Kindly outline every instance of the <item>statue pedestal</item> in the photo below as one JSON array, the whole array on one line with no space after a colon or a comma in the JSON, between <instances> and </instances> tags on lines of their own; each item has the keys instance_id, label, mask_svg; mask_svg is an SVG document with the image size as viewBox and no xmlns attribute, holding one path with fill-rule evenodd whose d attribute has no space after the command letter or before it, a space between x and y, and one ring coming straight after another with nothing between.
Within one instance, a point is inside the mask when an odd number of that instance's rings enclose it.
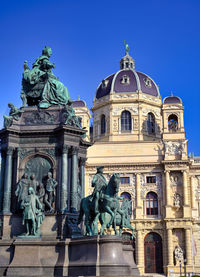
<instances>
[{"instance_id":1,"label":"statue pedestal","mask_svg":"<svg viewBox=\"0 0 200 277\"><path fill-rule=\"evenodd\" d=\"M37 239L27 238L21 239L17 238L13 244L15 248L14 255L13 259L6 272L6 276L39 276L67 276L68 272L68 248L69 240L63 241L42 241L41 239Z\"/></svg>"},{"instance_id":2,"label":"statue pedestal","mask_svg":"<svg viewBox=\"0 0 200 277\"><path fill-rule=\"evenodd\" d=\"M130 245L128 245L128 249L124 248L122 238L114 236L96 236L92 237L89 237L78 239L71 240L70 244L69 253L69 263L68 276L127 276L138 276L140 275L133 258L133 250L130 250Z\"/></svg>"}]
</instances>

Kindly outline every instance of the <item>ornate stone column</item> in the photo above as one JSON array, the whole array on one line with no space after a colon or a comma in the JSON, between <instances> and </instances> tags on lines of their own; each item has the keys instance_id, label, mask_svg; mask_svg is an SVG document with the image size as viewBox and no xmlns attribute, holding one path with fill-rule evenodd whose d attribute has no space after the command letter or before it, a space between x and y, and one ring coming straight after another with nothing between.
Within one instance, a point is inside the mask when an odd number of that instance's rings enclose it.
<instances>
[{"instance_id":1,"label":"ornate stone column","mask_svg":"<svg viewBox=\"0 0 200 277\"><path fill-rule=\"evenodd\" d=\"M12 177L12 163L13 149L12 147L8 147L7 149L6 156L6 164L4 180L4 191L3 208L3 213L10 213L11 201L11 195Z\"/></svg>"},{"instance_id":2,"label":"ornate stone column","mask_svg":"<svg viewBox=\"0 0 200 277\"><path fill-rule=\"evenodd\" d=\"M140 177L140 173L136 173L136 219L137 219L142 217L142 206L140 193L141 193Z\"/></svg>"},{"instance_id":3,"label":"ornate stone column","mask_svg":"<svg viewBox=\"0 0 200 277\"><path fill-rule=\"evenodd\" d=\"M191 237L191 230L189 229L185 229L185 241L186 253L187 265L192 265L192 252Z\"/></svg>"},{"instance_id":4,"label":"ornate stone column","mask_svg":"<svg viewBox=\"0 0 200 277\"><path fill-rule=\"evenodd\" d=\"M139 270L141 274L143 273L142 270L143 272L144 262L144 243L143 239L142 232L143 231L139 230L137 232L137 239L136 250L137 248L136 257L137 265Z\"/></svg>"},{"instance_id":5,"label":"ornate stone column","mask_svg":"<svg viewBox=\"0 0 200 277\"><path fill-rule=\"evenodd\" d=\"M170 181L169 170L166 170L165 173L165 177L166 193L166 205L169 206L171 205L171 194Z\"/></svg>"},{"instance_id":6,"label":"ornate stone column","mask_svg":"<svg viewBox=\"0 0 200 277\"><path fill-rule=\"evenodd\" d=\"M172 233L172 229L167 229L167 240L168 244L167 242L168 248L168 266L173 266L173 242Z\"/></svg>"},{"instance_id":7,"label":"ornate stone column","mask_svg":"<svg viewBox=\"0 0 200 277\"><path fill-rule=\"evenodd\" d=\"M187 179L187 172L185 169L183 172L183 186L184 200L184 205L187 205L185 206L189 205L188 192L188 186L187 182L188 184Z\"/></svg>"},{"instance_id":8,"label":"ornate stone column","mask_svg":"<svg viewBox=\"0 0 200 277\"><path fill-rule=\"evenodd\" d=\"M82 198L85 197L85 166L86 158L80 158L80 183L82 191Z\"/></svg>"},{"instance_id":9,"label":"ornate stone column","mask_svg":"<svg viewBox=\"0 0 200 277\"><path fill-rule=\"evenodd\" d=\"M141 200L140 193L141 189L140 182L140 173L136 173L136 199L137 207L140 207L141 205Z\"/></svg>"},{"instance_id":10,"label":"ornate stone column","mask_svg":"<svg viewBox=\"0 0 200 277\"><path fill-rule=\"evenodd\" d=\"M72 178L71 183L71 212L76 212L77 210L77 195L78 187L77 189L78 183L78 149L77 147L73 147L72 150L72 170L71 174Z\"/></svg>"},{"instance_id":11,"label":"ornate stone column","mask_svg":"<svg viewBox=\"0 0 200 277\"><path fill-rule=\"evenodd\" d=\"M4 150L1 150L1 173L0 188L0 211L2 211L3 207L3 199L4 183L5 170L6 160L6 154Z\"/></svg>"},{"instance_id":12,"label":"ornate stone column","mask_svg":"<svg viewBox=\"0 0 200 277\"><path fill-rule=\"evenodd\" d=\"M61 206L60 208L62 212L69 209L69 206L67 202L68 200L68 153L69 147L67 145L63 145L62 151L62 155L61 172L62 176L61 177L62 182L61 185Z\"/></svg>"},{"instance_id":13,"label":"ornate stone column","mask_svg":"<svg viewBox=\"0 0 200 277\"><path fill-rule=\"evenodd\" d=\"M191 192L194 192L195 190L195 177L193 176L191 176L191 184L190 182L191 186ZM195 208L195 194L193 193L191 193L192 202L191 205L192 203L192 208Z\"/></svg>"}]
</instances>

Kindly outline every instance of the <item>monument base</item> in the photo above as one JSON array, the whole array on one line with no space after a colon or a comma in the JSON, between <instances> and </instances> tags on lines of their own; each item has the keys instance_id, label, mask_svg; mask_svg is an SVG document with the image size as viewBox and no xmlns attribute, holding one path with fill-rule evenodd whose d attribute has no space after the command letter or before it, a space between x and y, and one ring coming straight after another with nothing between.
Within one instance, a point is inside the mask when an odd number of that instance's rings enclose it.
<instances>
[{"instance_id":1,"label":"monument base","mask_svg":"<svg viewBox=\"0 0 200 277\"><path fill-rule=\"evenodd\" d=\"M40 276L42 277L47 276L49 277L54 276L60 277L75 276L140 276L139 272L133 258L133 247L123 242L122 238L114 236L93 236L74 239L58 240L53 240L49 241L39 238L31 239L33 238L18 238L12 242L12 247L14 248L12 260L7 266L2 275L11 277Z\"/></svg>"}]
</instances>

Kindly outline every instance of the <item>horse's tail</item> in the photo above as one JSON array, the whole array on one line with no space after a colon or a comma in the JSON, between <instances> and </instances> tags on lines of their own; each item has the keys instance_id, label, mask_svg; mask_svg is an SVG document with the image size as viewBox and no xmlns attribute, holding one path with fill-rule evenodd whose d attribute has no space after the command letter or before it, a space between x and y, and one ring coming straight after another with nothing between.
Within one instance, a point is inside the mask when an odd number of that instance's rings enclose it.
<instances>
[{"instance_id":1,"label":"horse's tail","mask_svg":"<svg viewBox=\"0 0 200 277\"><path fill-rule=\"evenodd\" d=\"M80 224L82 222L84 214L83 203L84 197L81 201L79 215L78 220L78 224Z\"/></svg>"}]
</instances>

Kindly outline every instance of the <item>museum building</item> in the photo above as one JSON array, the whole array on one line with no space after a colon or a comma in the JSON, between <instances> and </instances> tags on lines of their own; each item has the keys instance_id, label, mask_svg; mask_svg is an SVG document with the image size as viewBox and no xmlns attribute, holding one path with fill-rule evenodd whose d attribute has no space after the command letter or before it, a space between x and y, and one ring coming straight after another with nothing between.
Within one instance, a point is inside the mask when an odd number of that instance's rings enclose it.
<instances>
[{"instance_id":1,"label":"museum building","mask_svg":"<svg viewBox=\"0 0 200 277\"><path fill-rule=\"evenodd\" d=\"M106 179L108 180L114 172L119 172L121 176L120 195L132 201L132 223L136 231L136 262L141 273L173 273L178 274L183 273L185 262L187 272L193 272L200 273L200 159L188 156L184 125L184 109L182 101L179 97L171 95L162 100L158 86L148 75L136 71L134 60L126 50L126 55L120 60L120 70L102 80L97 89L92 108L93 116L93 129L90 135L93 145L88 148L85 172L85 189L86 195L91 194L92 190L91 183L93 177L96 172L96 166L103 165ZM77 114L82 117L82 124L89 130L90 114L85 102L79 99L73 103ZM125 228L124 233L128 236L129 230Z\"/></svg>"}]
</instances>

